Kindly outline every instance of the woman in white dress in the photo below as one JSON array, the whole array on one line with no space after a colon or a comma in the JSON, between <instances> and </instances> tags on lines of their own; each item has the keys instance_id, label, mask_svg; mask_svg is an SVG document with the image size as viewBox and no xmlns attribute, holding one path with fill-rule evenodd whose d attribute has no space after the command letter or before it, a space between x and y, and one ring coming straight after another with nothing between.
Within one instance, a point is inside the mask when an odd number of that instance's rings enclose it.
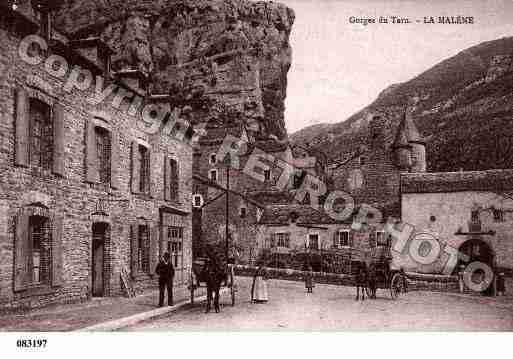
<instances>
[{"instance_id":1,"label":"woman in white dress","mask_svg":"<svg viewBox=\"0 0 513 359\"><path fill-rule=\"evenodd\" d=\"M266 269L262 266L257 268L257 269L253 277L253 281L251 291L251 303L264 303L268 301L267 277L267 273Z\"/></svg>"}]
</instances>

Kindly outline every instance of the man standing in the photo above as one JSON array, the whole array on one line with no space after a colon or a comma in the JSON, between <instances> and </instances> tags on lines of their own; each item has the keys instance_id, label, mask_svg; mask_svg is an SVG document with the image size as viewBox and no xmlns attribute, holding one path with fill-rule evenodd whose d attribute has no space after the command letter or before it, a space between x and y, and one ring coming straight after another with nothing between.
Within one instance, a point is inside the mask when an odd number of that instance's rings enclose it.
<instances>
[{"instance_id":1,"label":"man standing","mask_svg":"<svg viewBox=\"0 0 513 359\"><path fill-rule=\"evenodd\" d=\"M164 293L167 287L168 297L168 305L171 306L173 305L173 288L174 268L170 260L170 254L166 251L163 256L163 260L160 260L156 268L156 273L159 277L159 307L162 307L164 303Z\"/></svg>"}]
</instances>

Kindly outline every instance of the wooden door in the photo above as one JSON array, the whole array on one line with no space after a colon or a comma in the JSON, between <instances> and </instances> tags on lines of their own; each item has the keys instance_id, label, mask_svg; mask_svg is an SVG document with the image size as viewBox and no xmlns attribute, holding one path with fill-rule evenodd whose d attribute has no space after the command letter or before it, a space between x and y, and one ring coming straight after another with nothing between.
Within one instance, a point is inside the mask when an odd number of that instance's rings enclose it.
<instances>
[{"instance_id":1,"label":"wooden door","mask_svg":"<svg viewBox=\"0 0 513 359\"><path fill-rule=\"evenodd\" d=\"M92 297L100 297L104 296L104 254L105 232L106 228L103 226L96 225L93 227L92 260Z\"/></svg>"}]
</instances>

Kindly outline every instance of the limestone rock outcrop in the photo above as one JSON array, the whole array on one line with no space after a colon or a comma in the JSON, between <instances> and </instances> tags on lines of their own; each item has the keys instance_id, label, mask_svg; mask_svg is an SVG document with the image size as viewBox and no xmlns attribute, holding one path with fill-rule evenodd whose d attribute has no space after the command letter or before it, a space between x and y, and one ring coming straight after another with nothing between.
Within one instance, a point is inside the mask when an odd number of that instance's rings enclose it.
<instances>
[{"instance_id":1,"label":"limestone rock outcrop","mask_svg":"<svg viewBox=\"0 0 513 359\"><path fill-rule=\"evenodd\" d=\"M281 4L270 2L253 2L246 0L84 0L67 0L55 17L57 26L75 38L99 36L115 50L112 62L112 70L139 70L150 79L149 91L153 94L170 94L175 100L175 106L192 106L192 122L204 122L216 117L214 108L228 108L236 121L244 121L251 127L258 129L262 136L276 135L279 139L287 136L284 119L284 102L286 95L287 73L291 65L292 52L289 43L289 37L295 17L293 10Z\"/></svg>"}]
</instances>

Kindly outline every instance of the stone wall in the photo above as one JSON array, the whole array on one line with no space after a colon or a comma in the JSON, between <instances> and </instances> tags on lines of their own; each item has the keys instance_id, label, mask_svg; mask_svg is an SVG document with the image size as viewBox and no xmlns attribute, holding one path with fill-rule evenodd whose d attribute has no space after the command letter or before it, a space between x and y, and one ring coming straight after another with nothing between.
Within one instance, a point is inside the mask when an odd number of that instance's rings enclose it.
<instances>
[{"instance_id":1,"label":"stone wall","mask_svg":"<svg viewBox=\"0 0 513 359\"><path fill-rule=\"evenodd\" d=\"M137 124L138 118L127 114L128 103L123 103L119 110L111 106L112 96L97 106L91 105L87 100L93 93L74 89L69 92L63 90L64 79L49 75L42 64L34 66L27 64L17 57L18 46L23 35L7 16L0 19L0 42L2 46L0 61L4 69L0 89L0 206L2 215L0 221L0 307L35 307L57 302L68 302L84 300L91 296L91 279L92 225L96 219L110 224L110 244L106 250L107 272L106 295L121 295L120 273L123 268L130 272L130 245L129 224L142 220L152 226L159 225L159 208L172 207L186 214L182 222L185 228L184 247L185 265L189 267L192 253L191 240L191 204L192 149L189 145L169 137L151 136L139 130ZM33 294L29 291L15 292L13 284L15 226L14 221L22 208L33 203L43 203L54 215L63 217L62 242L62 284L42 294ZM15 156L16 91L23 86L30 94L43 98L52 105L59 104L64 107L64 173L62 177L35 169L15 166ZM106 121L109 128L119 136L119 158L115 167L119 184L116 189L108 186L87 183L85 175L85 141L86 123L94 117L99 117ZM130 144L135 139L142 140L150 145L155 156L150 172L155 190L151 196L132 194L130 189L131 171ZM171 203L163 199L163 155L177 158L180 168L180 193L178 201ZM143 289L155 283L153 275L141 274L135 278L136 288ZM99 216L93 214L100 210L105 213ZM150 256L159 256L157 250Z\"/></svg>"},{"instance_id":2,"label":"stone wall","mask_svg":"<svg viewBox=\"0 0 513 359\"><path fill-rule=\"evenodd\" d=\"M498 267L508 269L513 268L513 245L511 239L513 229L512 200L498 193L483 191L462 191L447 193L406 193L402 195L402 222L414 225L416 234L425 232L434 234L443 246L447 244L458 250L464 242L470 239L478 239L486 243L492 250ZM405 266L421 272L432 273L440 273L449 257L442 251L441 259L429 265L419 265L410 261L404 256ZM471 212L474 208L478 209L483 235L477 234L472 236L456 235L459 231L468 233L471 216ZM504 211L504 220L500 222L494 220L493 209L500 209ZM489 231L493 231L493 235L483 234Z\"/></svg>"}]
</instances>

